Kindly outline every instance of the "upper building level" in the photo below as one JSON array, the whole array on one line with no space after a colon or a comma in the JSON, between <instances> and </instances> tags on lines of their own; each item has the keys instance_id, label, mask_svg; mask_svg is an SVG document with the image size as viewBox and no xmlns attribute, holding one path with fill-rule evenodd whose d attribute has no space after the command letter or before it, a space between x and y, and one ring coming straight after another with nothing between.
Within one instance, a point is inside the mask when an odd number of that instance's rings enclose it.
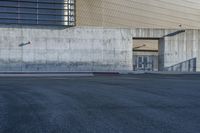
<instances>
[{"instance_id":1,"label":"upper building level","mask_svg":"<svg viewBox=\"0 0 200 133\"><path fill-rule=\"evenodd\" d=\"M39 25L72 26L88 26L124 28L149 28L182 29L200 29L200 0L0 0L0 23L5 24L18 24L25 25L23 24Z\"/></svg>"},{"instance_id":2,"label":"upper building level","mask_svg":"<svg viewBox=\"0 0 200 133\"><path fill-rule=\"evenodd\" d=\"M25 25L23 24L30 25L44 25L65 26L74 26L75 24L75 0L0 0L0 23L3 24L20 24Z\"/></svg>"},{"instance_id":3,"label":"upper building level","mask_svg":"<svg viewBox=\"0 0 200 133\"><path fill-rule=\"evenodd\" d=\"M144 28L171 28L200 29L200 0L76 0L77 14L77 26L90 26L113 27L123 27Z\"/></svg>"}]
</instances>

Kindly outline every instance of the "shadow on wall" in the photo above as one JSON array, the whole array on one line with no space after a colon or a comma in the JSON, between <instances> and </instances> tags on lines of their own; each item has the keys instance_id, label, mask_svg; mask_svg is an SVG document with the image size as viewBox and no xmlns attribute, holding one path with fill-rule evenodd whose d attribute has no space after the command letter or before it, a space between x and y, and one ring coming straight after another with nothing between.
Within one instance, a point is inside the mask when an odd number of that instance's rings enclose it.
<instances>
[{"instance_id":1,"label":"shadow on wall","mask_svg":"<svg viewBox=\"0 0 200 133\"><path fill-rule=\"evenodd\" d=\"M30 40L29 42L25 43L22 43L17 46L21 47L31 44Z\"/></svg>"},{"instance_id":2,"label":"shadow on wall","mask_svg":"<svg viewBox=\"0 0 200 133\"><path fill-rule=\"evenodd\" d=\"M168 67L165 68L165 71L169 71L180 72L196 72L196 70L197 58L193 58L189 60L187 60L185 61L175 65Z\"/></svg>"}]
</instances>

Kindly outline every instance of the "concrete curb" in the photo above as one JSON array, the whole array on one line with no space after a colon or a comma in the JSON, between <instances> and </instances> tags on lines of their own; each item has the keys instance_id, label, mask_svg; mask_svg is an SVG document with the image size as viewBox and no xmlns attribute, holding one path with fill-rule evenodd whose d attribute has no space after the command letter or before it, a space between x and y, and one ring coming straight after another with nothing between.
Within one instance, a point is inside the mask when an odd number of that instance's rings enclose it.
<instances>
[{"instance_id":1,"label":"concrete curb","mask_svg":"<svg viewBox=\"0 0 200 133\"><path fill-rule=\"evenodd\" d=\"M0 72L0 77L83 77L100 76L111 76L120 75L120 72Z\"/></svg>"},{"instance_id":2,"label":"concrete curb","mask_svg":"<svg viewBox=\"0 0 200 133\"><path fill-rule=\"evenodd\" d=\"M152 74L165 75L200 75L200 72L145 72L145 74Z\"/></svg>"},{"instance_id":3,"label":"concrete curb","mask_svg":"<svg viewBox=\"0 0 200 133\"><path fill-rule=\"evenodd\" d=\"M76 72L72 73L74 72L0 72L0 77L89 77L94 76L93 73L79 72L80 73Z\"/></svg>"},{"instance_id":4,"label":"concrete curb","mask_svg":"<svg viewBox=\"0 0 200 133\"><path fill-rule=\"evenodd\" d=\"M145 71L147 72L143 71L122 71L118 73L123 74L131 74L129 75L133 74L137 74L135 75L142 74L151 74L166 75L200 75L200 72L149 72Z\"/></svg>"},{"instance_id":5,"label":"concrete curb","mask_svg":"<svg viewBox=\"0 0 200 133\"><path fill-rule=\"evenodd\" d=\"M101 76L108 76L125 75L141 75L145 74L160 75L200 75L200 72L195 72L197 73L191 72L144 72L140 71L136 72L132 71L121 71L119 72L0 72L0 77L84 77Z\"/></svg>"},{"instance_id":6,"label":"concrete curb","mask_svg":"<svg viewBox=\"0 0 200 133\"><path fill-rule=\"evenodd\" d=\"M118 72L93 72L93 75L96 76L111 76L120 75L120 73Z\"/></svg>"}]
</instances>

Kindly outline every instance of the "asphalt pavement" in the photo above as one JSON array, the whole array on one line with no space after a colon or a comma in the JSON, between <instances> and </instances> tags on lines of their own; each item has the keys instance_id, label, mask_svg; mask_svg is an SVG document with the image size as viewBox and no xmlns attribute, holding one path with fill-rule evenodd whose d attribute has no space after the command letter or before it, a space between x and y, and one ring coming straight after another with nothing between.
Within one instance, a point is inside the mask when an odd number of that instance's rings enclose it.
<instances>
[{"instance_id":1,"label":"asphalt pavement","mask_svg":"<svg viewBox=\"0 0 200 133\"><path fill-rule=\"evenodd\" d=\"M200 75L176 75L142 74L140 75L113 75L86 77L67 77L63 76L51 77L22 77L0 77L0 133L200 133Z\"/></svg>"}]
</instances>

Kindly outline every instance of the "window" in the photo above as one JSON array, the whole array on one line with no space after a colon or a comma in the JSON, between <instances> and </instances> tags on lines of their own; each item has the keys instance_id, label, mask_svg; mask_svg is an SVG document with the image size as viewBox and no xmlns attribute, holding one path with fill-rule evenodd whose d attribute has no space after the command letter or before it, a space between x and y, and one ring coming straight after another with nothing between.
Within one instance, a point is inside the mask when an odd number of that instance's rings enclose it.
<instances>
[{"instance_id":1,"label":"window","mask_svg":"<svg viewBox=\"0 0 200 133\"><path fill-rule=\"evenodd\" d=\"M75 24L75 0L1 0L0 3L0 23L13 24L27 24L46 25L53 25L70 26L74 26Z\"/></svg>"}]
</instances>

